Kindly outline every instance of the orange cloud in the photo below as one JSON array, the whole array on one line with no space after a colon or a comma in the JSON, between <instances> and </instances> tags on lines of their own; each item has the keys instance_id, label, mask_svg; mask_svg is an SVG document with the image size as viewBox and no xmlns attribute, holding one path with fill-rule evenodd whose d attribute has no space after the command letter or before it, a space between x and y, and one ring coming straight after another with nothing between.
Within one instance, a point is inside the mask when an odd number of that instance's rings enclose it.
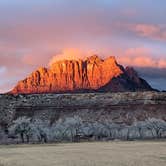
<instances>
[{"instance_id":1,"label":"orange cloud","mask_svg":"<svg viewBox=\"0 0 166 166\"><path fill-rule=\"evenodd\" d=\"M117 57L117 61L121 64L125 66L130 66L145 67L164 68L166 68L166 58L157 58L153 57L150 49L139 47L141 48L130 48L123 52L122 53L120 56L114 56ZM57 61L67 59L67 60L71 60L76 59L76 60L80 59L84 59L89 56L93 55L95 53L88 51L90 52L83 51L79 49L72 48L68 48L61 51L63 52L54 56L53 56L49 62L49 66L56 62ZM106 56L100 56L104 58Z\"/></svg>"},{"instance_id":2,"label":"orange cloud","mask_svg":"<svg viewBox=\"0 0 166 166\"><path fill-rule=\"evenodd\" d=\"M24 53L22 53L21 57L20 55L20 60L22 64L26 65L32 68L32 67L36 67L36 68L40 66L45 66L47 65L49 61L52 56L53 52L56 53L57 51L52 50L54 49L47 50L43 49L42 51L42 49L38 50L39 49L33 49L35 50L28 51Z\"/></svg>"},{"instance_id":3,"label":"orange cloud","mask_svg":"<svg viewBox=\"0 0 166 166\"><path fill-rule=\"evenodd\" d=\"M63 60L65 59L69 60L78 59L76 60L81 59L83 59L93 54L92 52L86 52L79 49L73 48L69 48L65 49L62 51L63 52L52 57L49 63L49 65L51 65L57 61L59 60Z\"/></svg>"},{"instance_id":4,"label":"orange cloud","mask_svg":"<svg viewBox=\"0 0 166 166\"><path fill-rule=\"evenodd\" d=\"M149 49L143 48L131 48L127 50L126 50L123 56L119 56L118 59L119 63L127 66L129 65L129 66L146 67L162 68L166 68L166 58L155 58L151 56L151 51Z\"/></svg>"},{"instance_id":5,"label":"orange cloud","mask_svg":"<svg viewBox=\"0 0 166 166\"><path fill-rule=\"evenodd\" d=\"M159 59L158 64L159 67L160 65L160 68L166 68L166 58L164 61L163 59Z\"/></svg>"},{"instance_id":6,"label":"orange cloud","mask_svg":"<svg viewBox=\"0 0 166 166\"><path fill-rule=\"evenodd\" d=\"M128 29L138 34L139 36L146 37L157 40L164 40L165 42L166 38L166 26L160 25L143 24L129 24L131 25L127 25Z\"/></svg>"}]
</instances>

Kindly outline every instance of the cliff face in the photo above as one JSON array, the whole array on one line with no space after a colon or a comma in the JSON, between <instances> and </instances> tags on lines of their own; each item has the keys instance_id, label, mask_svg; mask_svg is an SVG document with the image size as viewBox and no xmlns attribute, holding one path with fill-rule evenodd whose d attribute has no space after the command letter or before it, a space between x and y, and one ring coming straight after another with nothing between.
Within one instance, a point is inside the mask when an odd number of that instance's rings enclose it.
<instances>
[{"instance_id":1,"label":"cliff face","mask_svg":"<svg viewBox=\"0 0 166 166\"><path fill-rule=\"evenodd\" d=\"M95 55L90 57L85 60L68 60L58 61L49 68L45 68L41 67L30 75L30 76L23 80L19 82L16 86L10 93L14 94L25 93L25 94L32 93L52 93L56 92L81 91L85 92L89 90L102 91L115 91L113 92L122 91L126 91L149 90L153 90L146 81L138 77L137 73L132 68L128 68L124 69L122 66L117 63L115 57L110 57L104 60Z\"/></svg>"},{"instance_id":2,"label":"cliff face","mask_svg":"<svg viewBox=\"0 0 166 166\"><path fill-rule=\"evenodd\" d=\"M66 118L67 117L72 117L76 115L80 117L85 121L90 121L94 122L98 121L103 122L110 121L108 122L131 124L136 121L144 121L149 118L164 119L162 120L166 121L166 93L152 92L126 92L124 93L94 93L72 94L42 94L20 95L0 95L0 126L5 126L15 119L23 116L30 117L34 119L48 120L51 123L55 123L57 120Z\"/></svg>"}]
</instances>

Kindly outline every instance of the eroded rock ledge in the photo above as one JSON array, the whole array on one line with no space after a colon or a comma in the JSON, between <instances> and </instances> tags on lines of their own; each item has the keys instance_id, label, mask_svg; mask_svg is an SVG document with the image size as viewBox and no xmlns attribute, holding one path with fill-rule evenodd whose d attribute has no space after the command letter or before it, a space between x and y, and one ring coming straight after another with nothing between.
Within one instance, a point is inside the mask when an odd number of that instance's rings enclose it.
<instances>
[{"instance_id":1,"label":"eroded rock ledge","mask_svg":"<svg viewBox=\"0 0 166 166\"><path fill-rule=\"evenodd\" d=\"M111 121L115 123L120 123L131 124L136 121L143 121L148 118L153 118L166 120L166 93L162 92L127 92L125 93L94 93L72 94L43 94L21 95L0 95L0 125L3 126L9 124L12 120L17 118L21 116L26 116L34 118L39 118L43 120L49 120L51 124L55 122L59 119L69 117L76 115L80 116L84 121L101 121Z\"/></svg>"}]
</instances>

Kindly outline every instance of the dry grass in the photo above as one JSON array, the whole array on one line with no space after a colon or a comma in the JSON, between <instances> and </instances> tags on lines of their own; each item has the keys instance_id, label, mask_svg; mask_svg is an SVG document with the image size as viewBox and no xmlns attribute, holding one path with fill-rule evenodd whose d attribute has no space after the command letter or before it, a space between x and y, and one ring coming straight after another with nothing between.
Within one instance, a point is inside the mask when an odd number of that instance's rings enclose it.
<instances>
[{"instance_id":1,"label":"dry grass","mask_svg":"<svg viewBox=\"0 0 166 166\"><path fill-rule=\"evenodd\" d=\"M84 143L62 144L40 145L18 145L0 146L0 166L166 166L166 142L137 142L106 142Z\"/></svg>"}]
</instances>

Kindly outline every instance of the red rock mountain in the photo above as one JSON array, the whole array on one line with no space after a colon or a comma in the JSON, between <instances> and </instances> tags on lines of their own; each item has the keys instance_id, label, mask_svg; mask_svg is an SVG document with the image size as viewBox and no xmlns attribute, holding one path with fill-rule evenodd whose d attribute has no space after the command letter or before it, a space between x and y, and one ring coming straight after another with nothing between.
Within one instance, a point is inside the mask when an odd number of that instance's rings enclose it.
<instances>
[{"instance_id":1,"label":"red rock mountain","mask_svg":"<svg viewBox=\"0 0 166 166\"><path fill-rule=\"evenodd\" d=\"M30 76L23 80L18 82L16 86L10 93L14 94L18 94L23 93L23 94L38 93L48 93L69 92L69 91L73 92L80 91L84 92L91 91L111 91L115 92L120 91L124 91L153 90L148 83L137 75L133 68L128 67L125 69L120 65L116 61L115 57L110 57L104 60L99 58L99 57L95 55L90 57L85 60L66 60L58 61L51 65L50 68L44 68L42 67L33 72Z\"/></svg>"}]
</instances>

